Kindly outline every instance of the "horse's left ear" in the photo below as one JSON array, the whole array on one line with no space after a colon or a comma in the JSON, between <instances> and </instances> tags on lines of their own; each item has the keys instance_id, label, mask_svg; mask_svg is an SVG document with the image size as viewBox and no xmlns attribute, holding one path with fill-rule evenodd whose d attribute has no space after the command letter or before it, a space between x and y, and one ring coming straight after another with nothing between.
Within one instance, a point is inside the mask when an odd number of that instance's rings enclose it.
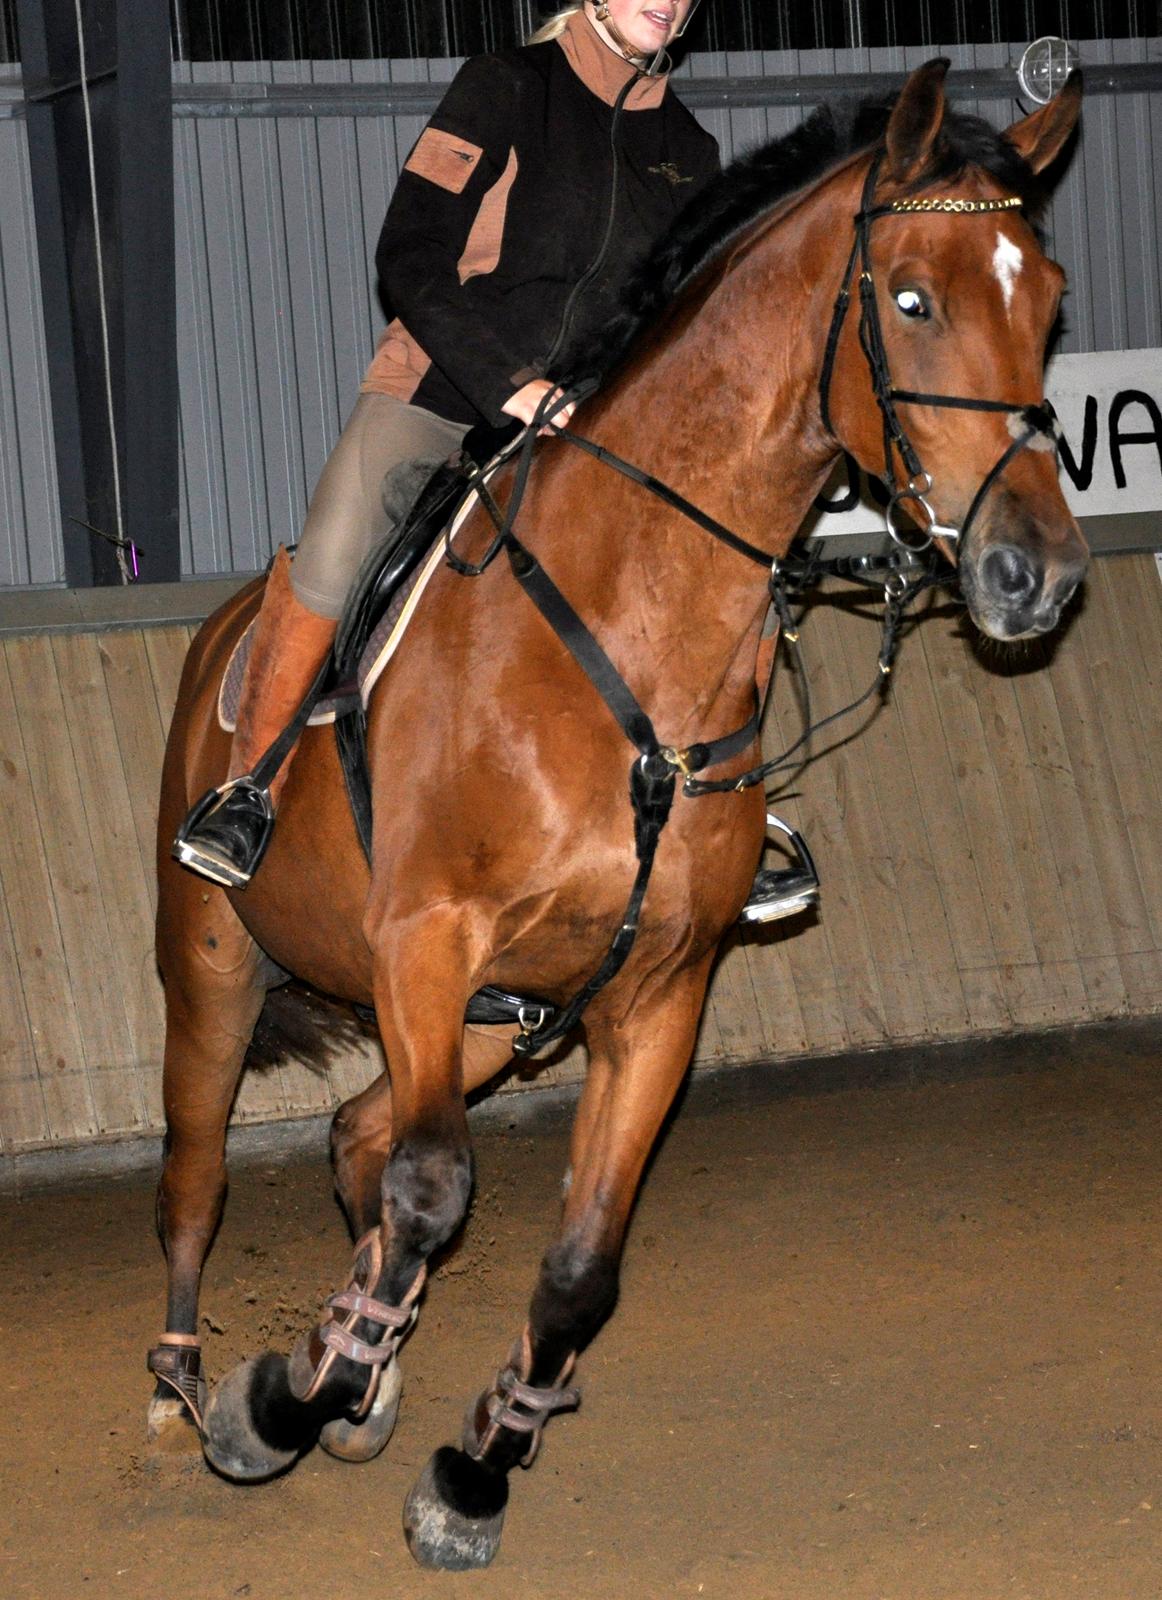
<instances>
[{"instance_id":1,"label":"horse's left ear","mask_svg":"<svg viewBox=\"0 0 1162 1600\"><path fill-rule=\"evenodd\" d=\"M1002 136L1018 151L1035 173L1043 171L1058 155L1074 129L1080 110L1082 94L1082 74L1080 69L1074 69L1057 95L1037 111L1010 127Z\"/></svg>"},{"instance_id":2,"label":"horse's left ear","mask_svg":"<svg viewBox=\"0 0 1162 1600\"><path fill-rule=\"evenodd\" d=\"M945 58L936 58L923 65L909 76L893 108L885 134L886 158L885 175L904 184L918 176L925 166L940 129L945 110L944 81L951 62Z\"/></svg>"}]
</instances>

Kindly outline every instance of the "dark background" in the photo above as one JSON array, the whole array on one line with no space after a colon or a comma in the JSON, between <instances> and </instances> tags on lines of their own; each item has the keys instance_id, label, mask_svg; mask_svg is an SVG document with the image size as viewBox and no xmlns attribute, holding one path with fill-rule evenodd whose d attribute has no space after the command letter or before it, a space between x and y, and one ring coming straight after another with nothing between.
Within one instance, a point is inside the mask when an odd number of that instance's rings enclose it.
<instances>
[{"instance_id":1,"label":"dark background","mask_svg":"<svg viewBox=\"0 0 1162 1600\"><path fill-rule=\"evenodd\" d=\"M513 44L556 7L551 0L405 0L170 0L174 56L182 60L340 59L459 56ZM854 46L977 44L996 40L1026 42L1048 33L1072 39L1147 37L1162 34L1162 0L910 0L907 4L868 0L705 0L689 39L693 48L718 50L839 48ZM19 61L14 0L0 0L0 61Z\"/></svg>"}]
</instances>

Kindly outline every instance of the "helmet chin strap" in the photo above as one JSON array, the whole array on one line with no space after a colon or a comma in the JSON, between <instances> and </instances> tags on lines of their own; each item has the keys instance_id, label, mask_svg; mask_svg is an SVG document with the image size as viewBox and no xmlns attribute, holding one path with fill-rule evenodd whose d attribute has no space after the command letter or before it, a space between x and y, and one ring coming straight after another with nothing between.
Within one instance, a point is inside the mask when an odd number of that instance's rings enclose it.
<instances>
[{"instance_id":1,"label":"helmet chin strap","mask_svg":"<svg viewBox=\"0 0 1162 1600\"><path fill-rule=\"evenodd\" d=\"M654 70L646 67L646 57L631 46L621 33L614 22L607 3L603 0L594 0L594 15L615 46L629 63L643 71Z\"/></svg>"},{"instance_id":2,"label":"helmet chin strap","mask_svg":"<svg viewBox=\"0 0 1162 1600\"><path fill-rule=\"evenodd\" d=\"M623 36L613 20L607 0L593 0L594 15L614 45L631 65L650 77L662 76L670 71L672 63L666 46L662 46L652 59L635 49ZM701 0L692 0L686 15L671 37L670 43L684 34Z\"/></svg>"}]
</instances>

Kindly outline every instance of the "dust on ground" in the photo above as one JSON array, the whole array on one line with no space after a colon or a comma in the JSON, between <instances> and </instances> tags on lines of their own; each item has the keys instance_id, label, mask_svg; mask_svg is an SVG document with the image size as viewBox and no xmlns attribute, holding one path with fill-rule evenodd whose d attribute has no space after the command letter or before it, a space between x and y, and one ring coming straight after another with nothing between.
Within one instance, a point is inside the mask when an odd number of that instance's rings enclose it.
<instances>
[{"instance_id":1,"label":"dust on ground","mask_svg":"<svg viewBox=\"0 0 1162 1600\"><path fill-rule=\"evenodd\" d=\"M1117 1032L1064 1035L1060 1063L1022 1072L1021 1041L998 1073L685 1109L652 1169L630 1238L618 1313L580 1364L581 1412L552 1421L535 1469L515 1476L501 1554L485 1574L422 1574L406 1553L399 1524L403 1498L435 1445L455 1440L464 1408L507 1355L556 1220L568 1132L494 1132L477 1139L478 1184L472 1218L430 1283L418 1329L404 1350L405 1393L397 1435L378 1462L352 1467L313 1451L290 1475L260 1488L231 1487L190 1454L155 1452L144 1442L145 1350L161 1327L162 1277L148 1186L130 1181L0 1203L0 1398L0 1592L9 1597L139 1600L364 1600L368 1595L563 1600L705 1596L707 1600L1137 1600L1162 1593L1162 1388L1159 1200L1162 1159L1162 1072L1141 1029L1131 1049ZM205 1273L203 1334L212 1376L259 1348L288 1349L344 1275L350 1252L324 1160L235 1171L224 1227Z\"/></svg>"}]
</instances>

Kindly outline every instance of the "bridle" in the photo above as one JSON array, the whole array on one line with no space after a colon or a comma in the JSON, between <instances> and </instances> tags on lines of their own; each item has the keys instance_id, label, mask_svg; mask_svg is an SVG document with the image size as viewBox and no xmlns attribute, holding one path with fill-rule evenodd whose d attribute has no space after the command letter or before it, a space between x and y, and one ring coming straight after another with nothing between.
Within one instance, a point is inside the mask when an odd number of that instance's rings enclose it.
<instances>
[{"instance_id":1,"label":"bridle","mask_svg":"<svg viewBox=\"0 0 1162 1600\"><path fill-rule=\"evenodd\" d=\"M932 212L972 215L1020 210L1024 202L1018 197L973 200L935 197L896 200L875 206L875 191L884 152L873 158L863 188L860 209L854 218L855 236L831 319L819 388L821 416L825 428L834 435L830 410L830 391L839 340L850 304L852 281L858 265L860 311L859 336L883 423L884 478L892 494L885 513L889 534L898 545L915 552L924 550L936 539L965 540L985 498L1011 460L1038 437L1049 439L1056 453L1060 439L1060 428L1049 402L1031 406L1006 401L928 393L893 387L870 258L871 225L881 218ZM982 481L960 526L939 522L929 501L934 478L925 470L898 414L897 404L1004 413L1010 417L1014 439ZM917 541L915 526L902 513L909 504L919 509L928 520ZM897 479L893 449L899 456L908 477L902 486Z\"/></svg>"}]
</instances>

